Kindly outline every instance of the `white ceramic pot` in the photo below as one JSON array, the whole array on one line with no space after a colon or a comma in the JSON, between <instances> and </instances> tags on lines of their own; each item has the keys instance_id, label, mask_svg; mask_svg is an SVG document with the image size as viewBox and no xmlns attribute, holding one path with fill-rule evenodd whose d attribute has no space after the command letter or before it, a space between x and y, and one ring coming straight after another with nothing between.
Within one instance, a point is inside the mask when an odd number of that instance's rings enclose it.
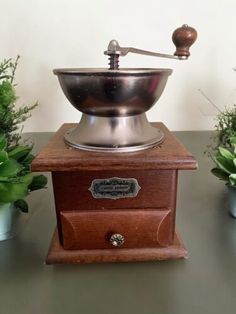
<instances>
[{"instance_id":1,"label":"white ceramic pot","mask_svg":"<svg viewBox=\"0 0 236 314\"><path fill-rule=\"evenodd\" d=\"M16 235L17 225L17 221L19 217L20 213L18 209L16 209L13 203L0 203L0 241L6 240L11 238L15 236Z\"/></svg>"}]
</instances>

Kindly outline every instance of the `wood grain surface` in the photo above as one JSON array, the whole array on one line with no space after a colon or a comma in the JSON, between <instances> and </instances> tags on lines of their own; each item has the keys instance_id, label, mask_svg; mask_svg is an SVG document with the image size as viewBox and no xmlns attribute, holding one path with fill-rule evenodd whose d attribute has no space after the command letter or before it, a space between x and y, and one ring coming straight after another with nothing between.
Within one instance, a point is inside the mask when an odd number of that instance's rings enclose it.
<instances>
[{"instance_id":1,"label":"wood grain surface","mask_svg":"<svg viewBox=\"0 0 236 314\"><path fill-rule=\"evenodd\" d=\"M167 247L148 248L120 249L106 249L84 250L65 250L60 244L58 236L57 229L56 229L50 246L46 260L46 264L74 264L93 263L116 262L134 262L141 261L162 260L175 259L188 258L188 254L178 235L176 233L175 235L173 244Z\"/></svg>"},{"instance_id":2,"label":"wood grain surface","mask_svg":"<svg viewBox=\"0 0 236 314\"><path fill-rule=\"evenodd\" d=\"M64 135L66 131L76 125L73 124L64 124L32 162L32 171L52 171L52 176L56 209L58 233L54 238L47 262L52 263L63 262L67 263L107 261L127 261L177 258L186 257L186 251L175 236L175 218L178 170L185 169L196 169L197 163L195 159L162 123L153 124L165 133L165 140L161 145L150 149L132 153L99 153L84 151L69 147L64 141ZM90 190L92 181L96 179L109 179L114 177L125 178L135 178L141 188L136 196L116 199L100 198L94 198ZM122 248L112 248L108 238L115 233L119 233L125 236L125 241Z\"/></svg>"},{"instance_id":3,"label":"wood grain surface","mask_svg":"<svg viewBox=\"0 0 236 314\"><path fill-rule=\"evenodd\" d=\"M61 212L61 216L63 240L63 245L64 249L111 249L109 248L117 249L117 247L113 247L110 241L110 237L114 234L121 234L125 240L121 248L141 248L150 247L167 246L173 243L171 225L171 210L134 210L111 210L109 211L83 211Z\"/></svg>"},{"instance_id":4,"label":"wood grain surface","mask_svg":"<svg viewBox=\"0 0 236 314\"><path fill-rule=\"evenodd\" d=\"M157 170L153 171L147 170L141 170L137 171L133 170L130 171L101 171L55 172L52 173L57 222L60 240L63 244L63 239L61 221L61 212L71 211L90 210L92 211L97 210L104 211L114 209L121 209L125 211L128 209L134 211L138 209L147 210L152 208L156 210L171 209L170 218L169 231L173 237L174 233L177 184L177 170ZM111 178L111 177L132 178L136 178L141 188L136 197L116 199L106 199L108 198L94 199L89 189L94 179Z\"/></svg>"},{"instance_id":5,"label":"wood grain surface","mask_svg":"<svg viewBox=\"0 0 236 314\"><path fill-rule=\"evenodd\" d=\"M124 208L163 208L174 207L175 203L175 197L177 181L177 170L156 170L150 171L146 170L130 171L103 171L55 172L52 173L55 201L57 210L63 211L80 210L94 210L98 209L100 210ZM93 197L91 192L89 189L94 179L107 179L112 177L127 178L133 178L137 179L138 183L141 188L138 193L137 196L133 197L114 199L103 198L99 199Z\"/></svg>"},{"instance_id":6,"label":"wood grain surface","mask_svg":"<svg viewBox=\"0 0 236 314\"><path fill-rule=\"evenodd\" d=\"M84 151L70 147L64 141L64 135L67 130L75 126L75 124L64 124L55 134L50 141L41 151L34 160L32 164L32 171L67 171L90 170L114 170L161 169L197 169L197 163L195 159L184 147L170 131L165 127L163 123L153 123L153 126L157 127L163 131L165 136L164 142L159 146L138 152L126 153L100 153Z\"/></svg>"}]
</instances>

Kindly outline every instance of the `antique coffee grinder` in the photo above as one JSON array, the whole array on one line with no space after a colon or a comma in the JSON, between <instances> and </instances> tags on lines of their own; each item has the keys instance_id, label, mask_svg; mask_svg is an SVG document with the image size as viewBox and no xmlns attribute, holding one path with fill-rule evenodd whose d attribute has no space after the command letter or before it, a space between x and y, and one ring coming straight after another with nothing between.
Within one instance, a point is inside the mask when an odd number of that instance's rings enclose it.
<instances>
[{"instance_id":1,"label":"antique coffee grinder","mask_svg":"<svg viewBox=\"0 0 236 314\"><path fill-rule=\"evenodd\" d=\"M52 175L57 221L57 227L46 260L47 264L64 263L82 263L155 260L183 258L187 257L187 252L175 231L175 217L178 169L196 169L197 164L194 158L162 123L148 123L145 112L152 107L162 94L172 69L129 68L119 68L119 58L131 53L183 60L189 57L189 48L196 40L197 32L186 24L174 31L172 39L177 48L174 55L162 54L129 47L121 47L115 39L110 42L105 53L109 58L109 69L90 68L76 69L58 69L54 71L67 98L75 108L83 113L79 124L64 124L33 161L32 171L50 171Z\"/></svg>"}]
</instances>

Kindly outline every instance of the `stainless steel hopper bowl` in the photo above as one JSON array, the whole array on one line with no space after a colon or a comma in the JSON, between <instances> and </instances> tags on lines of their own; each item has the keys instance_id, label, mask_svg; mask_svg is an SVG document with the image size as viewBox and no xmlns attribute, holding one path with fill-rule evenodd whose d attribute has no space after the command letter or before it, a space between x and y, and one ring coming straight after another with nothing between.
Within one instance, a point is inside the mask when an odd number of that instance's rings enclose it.
<instances>
[{"instance_id":1,"label":"stainless steel hopper bowl","mask_svg":"<svg viewBox=\"0 0 236 314\"><path fill-rule=\"evenodd\" d=\"M147 120L145 112L149 110L156 102L160 97L165 87L168 78L172 71L171 69L154 69L142 68L126 69L119 68L119 57L127 55L129 53L135 53L159 57L185 60L190 56L189 48L197 38L197 32L186 24L174 31L172 39L176 47L175 55L170 55L142 50L130 47L121 47L116 40L112 40L109 44L107 49L104 53L109 56L109 69L90 68L72 69L55 69L53 74L57 75L62 89L67 98L74 107L82 113L81 120L77 126L65 134L65 141L73 147L86 150L108 152L126 152L142 150L157 145L163 141L164 137L163 133L156 128L152 127Z\"/></svg>"},{"instance_id":2,"label":"stainless steel hopper bowl","mask_svg":"<svg viewBox=\"0 0 236 314\"><path fill-rule=\"evenodd\" d=\"M122 69L118 70L96 69L55 69L54 72L58 77L61 86L64 93L68 99L75 108L83 113L81 120L77 127L70 131L64 136L67 143L75 147L83 149L99 151L131 151L143 149L156 145L163 140L163 135L161 131L151 126L146 118L145 112L151 108L160 97L165 87L168 77L173 71L169 69Z\"/></svg>"},{"instance_id":3,"label":"stainless steel hopper bowl","mask_svg":"<svg viewBox=\"0 0 236 314\"><path fill-rule=\"evenodd\" d=\"M67 98L76 109L86 114L104 117L112 117L131 116L141 114L149 110L160 97L165 87L168 77L173 71L169 69L121 69L117 70L97 69L56 69L52 72L57 75L62 89Z\"/></svg>"}]
</instances>

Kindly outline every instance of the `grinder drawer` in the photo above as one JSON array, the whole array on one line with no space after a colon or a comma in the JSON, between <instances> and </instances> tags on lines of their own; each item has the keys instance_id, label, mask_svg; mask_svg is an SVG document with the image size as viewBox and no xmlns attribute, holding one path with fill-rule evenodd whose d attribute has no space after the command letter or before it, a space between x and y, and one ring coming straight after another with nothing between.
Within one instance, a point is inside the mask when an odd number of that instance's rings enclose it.
<instances>
[{"instance_id":1,"label":"grinder drawer","mask_svg":"<svg viewBox=\"0 0 236 314\"><path fill-rule=\"evenodd\" d=\"M62 235L64 249L104 249L153 247L162 246L167 246L173 242L173 227L174 229L173 215L171 211L167 209L150 210L144 209L146 210L120 210L98 211L68 211L60 213L61 217Z\"/></svg>"}]
</instances>

